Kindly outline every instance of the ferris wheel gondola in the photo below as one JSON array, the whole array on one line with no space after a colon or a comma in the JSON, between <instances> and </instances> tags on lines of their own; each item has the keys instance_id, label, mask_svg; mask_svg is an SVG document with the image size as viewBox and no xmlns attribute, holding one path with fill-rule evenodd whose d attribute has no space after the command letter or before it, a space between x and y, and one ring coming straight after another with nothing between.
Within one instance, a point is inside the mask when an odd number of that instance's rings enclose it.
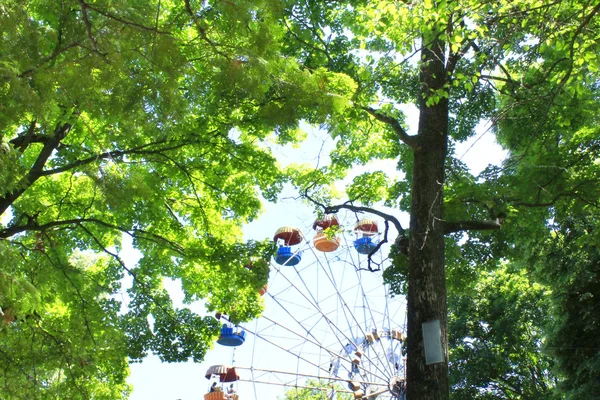
<instances>
[{"instance_id":1,"label":"ferris wheel gondola","mask_svg":"<svg viewBox=\"0 0 600 400\"><path fill-rule=\"evenodd\" d=\"M303 260L292 265L275 257L270 267L269 290L264 296L266 309L256 321L240 325L250 337L242 351L251 353L249 365L235 365L240 372L240 382L250 382L253 388L255 399L280 397L282 387L322 391L324 399L337 399L339 394L355 399L404 400L405 372L404 346L405 302L402 296L393 296L383 281L382 273L388 263L384 248L368 256L356 250L355 239L367 237L373 242L378 241L377 221L371 220L356 224L338 222L334 233L339 241L338 249L324 253L313 240L299 241L292 252L304 254ZM383 268L373 272L364 267L369 256ZM279 246L290 245L291 230L286 227L285 236ZM306 238L299 230L293 234L297 238ZM317 226L317 236L324 228ZM342 226L349 226L345 232Z\"/></svg>"}]
</instances>

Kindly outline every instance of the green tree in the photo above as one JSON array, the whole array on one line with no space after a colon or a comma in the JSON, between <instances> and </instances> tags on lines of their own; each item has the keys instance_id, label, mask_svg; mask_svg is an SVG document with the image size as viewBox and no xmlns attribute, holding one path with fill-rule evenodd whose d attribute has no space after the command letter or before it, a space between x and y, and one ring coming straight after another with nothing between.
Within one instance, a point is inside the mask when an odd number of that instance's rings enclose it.
<instances>
[{"instance_id":1,"label":"green tree","mask_svg":"<svg viewBox=\"0 0 600 400\"><path fill-rule=\"evenodd\" d=\"M513 244L502 249L502 253L527 269L530 277L545 286L549 293L547 302L550 318L545 327L545 349L555 362L551 371L558 382L557 398L588 398L597 396L598 386L596 354L589 349L597 345L598 324L591 310L599 305L593 289L597 283L598 275L596 254L599 186L599 144L597 78L593 75L580 75L561 91L556 91L556 85L550 82L537 86L539 99L529 99L528 105L547 113L547 118L540 120L528 118L525 111L519 107L512 107L501 127L498 137L512 153L496 183L489 186L489 199L497 198L498 182L506 187L501 202L512 210L511 222L501 234ZM526 75L526 84L533 84L541 78L535 71ZM522 130L538 132L534 140L522 136ZM551 107L546 102L551 96L555 105Z\"/></svg>"},{"instance_id":2,"label":"green tree","mask_svg":"<svg viewBox=\"0 0 600 400\"><path fill-rule=\"evenodd\" d=\"M150 350L171 361L202 357L217 330L216 321L173 308L161 282L164 277L180 279L188 301L207 297L208 306L247 320L261 310L256 290L266 281L266 263L250 271L242 267L251 258L267 257L271 247L265 243L239 244L240 225L254 218L260 210L259 195L273 200L283 180L292 180L303 193L327 206L332 197L312 191L344 175L352 166L377 158L396 159L403 176L395 182L381 172L361 175L349 186L350 206L362 212L381 200L412 215L407 235L398 223L400 253L389 275L395 285L408 284L408 399L447 399L449 394L447 362L425 365L421 323L439 319L442 329L442 346L447 353L447 291L473 290L477 269L496 268L502 254L515 255L539 234L543 238L557 201L582 197L577 184L564 174L544 174L542 163L559 153L557 170L580 158L569 153L579 142L586 157L594 157L594 147L586 153L585 141L567 141L550 128L570 126L579 116L569 108L570 102L590 93L598 74L598 5L585 2L430 0L408 2L372 1L280 1L186 2L181 3L84 1L1 3L2 49L0 107L2 186L0 209L9 220L0 231L6 256L2 274L15 282L29 282L40 295L40 306L17 305L11 292L2 295L14 303L19 320L1 333L12 336L26 325L38 335L41 329L72 344L90 342L114 329L119 356L139 359ZM326 125L336 143L331 166L314 171L292 166L284 177L268 149L268 140L284 143L303 139L296 123L301 119ZM454 143L473 136L478 121L490 119L499 138L513 153L510 165L473 177L454 153ZM143 259L129 272L118 254L122 234L131 236ZM133 277L130 311L120 316L114 295L125 271ZM409 134L399 105L409 103L418 107L419 125L416 134ZM54 314L67 318L78 329L45 329ZM78 252L102 252L107 258L91 258L93 267L77 267ZM471 263L455 257L454 246L465 248ZM17 360L15 347L4 348L4 360ZM17 370L27 379L35 368L28 364ZM34 379L31 390L44 390L49 385ZM75 351L59 354L66 366ZM156 321L153 333L147 321L150 314ZM591 96L587 110L598 101ZM91 279L100 270L98 285ZM554 177L544 186L539 179ZM66 345L50 340L61 350Z\"/></svg>"},{"instance_id":3,"label":"green tree","mask_svg":"<svg viewBox=\"0 0 600 400\"><path fill-rule=\"evenodd\" d=\"M554 387L554 383L550 376L552 361L543 351L544 328L550 322L548 298L542 286L531 281L527 276L525 270L512 271L508 265L501 269L488 273L482 273L472 293L460 295L449 295L450 376L453 399L527 399L548 398Z\"/></svg>"},{"instance_id":4,"label":"green tree","mask_svg":"<svg viewBox=\"0 0 600 400\"><path fill-rule=\"evenodd\" d=\"M272 245L267 242L241 244L241 225L259 215L262 198L273 200L284 180L268 145L296 141L302 137L296 126L301 117L316 122L348 102L338 97L320 95L324 88L328 93L345 92L354 82L340 75L304 71L292 60L275 58L283 31L276 23L281 6L277 1L204 2L74 1L37 1L0 1L0 132L2 140L0 152L0 255L0 299L4 317L0 329L0 385L4 397L126 398L127 361L138 361L151 351L165 361L201 360L218 333L217 320L174 307L162 284L165 277L180 281L188 302L204 298L208 309L229 314L234 321L251 319L262 310L258 291L268 278L267 262ZM142 257L134 268L126 265L120 253L123 236L128 236ZM125 276L133 279L126 304L121 303L122 283ZM294 106L280 101L285 97L294 97ZM255 258L253 270L242 267ZM320 98L318 110L312 106Z\"/></svg>"},{"instance_id":5,"label":"green tree","mask_svg":"<svg viewBox=\"0 0 600 400\"><path fill-rule=\"evenodd\" d=\"M322 381L308 380L305 387L287 389L283 398L283 400L349 400L353 398L352 394L348 393L347 390L343 390L339 384L332 384ZM336 390L332 393L332 388Z\"/></svg>"},{"instance_id":6,"label":"green tree","mask_svg":"<svg viewBox=\"0 0 600 400\"><path fill-rule=\"evenodd\" d=\"M552 320L547 333L546 349L556 362L554 372L559 380L558 393L568 399L587 399L600 397L600 382L598 352L600 341L598 337L599 321L597 310L600 305L598 280L600 276L600 255L597 244L598 234L597 216L586 214L566 216L563 220L555 220L552 225L553 231L533 250L530 262L535 275L552 290L550 313Z\"/></svg>"},{"instance_id":7,"label":"green tree","mask_svg":"<svg viewBox=\"0 0 600 400\"><path fill-rule=\"evenodd\" d=\"M554 199L579 196L573 181L561 179L564 190L553 191L541 184L531 191L532 174L515 184L513 171L533 168L521 161L527 154L541 177L545 160L552 157L557 147L568 153L570 147L557 136L553 147L547 146L553 125L565 127L575 115L567 106L598 78L598 5L583 1L564 2L518 1L486 2L427 0L411 2L370 1L294 2L286 9L287 53L299 59L306 68L343 72L354 79L358 86L352 97L354 107L329 119L328 127L336 143L331 168L302 174L294 180L302 192L330 213L342 207L364 212L379 199L410 213L408 236L399 224L399 239L408 258L397 257L388 277L400 288L405 283L408 297L408 359L407 386L409 399L446 399L449 395L447 362L425 365L421 323L435 319L441 322L444 353L447 346L446 290L472 290L470 275L477 275L477 258L484 257L479 268L496 268L502 254L516 254L537 231L547 231L547 219L556 201L541 201L547 197ZM454 153L454 144L473 136L477 123L487 119L514 156L504 169L489 169L478 177L472 176ZM348 187L349 201L341 206L329 206L331 198L316 191L316 185L325 184L353 165L363 164L375 158L395 158L403 177L396 182L381 178L381 173L363 175ZM400 106L408 102L418 107L419 120L416 134L408 134ZM471 264L446 254L445 237L467 249ZM503 225L514 225L505 233L491 234L486 230L497 230ZM518 142L505 141L502 132L512 126L510 137ZM570 162L563 158L555 168L562 168Z\"/></svg>"}]
</instances>

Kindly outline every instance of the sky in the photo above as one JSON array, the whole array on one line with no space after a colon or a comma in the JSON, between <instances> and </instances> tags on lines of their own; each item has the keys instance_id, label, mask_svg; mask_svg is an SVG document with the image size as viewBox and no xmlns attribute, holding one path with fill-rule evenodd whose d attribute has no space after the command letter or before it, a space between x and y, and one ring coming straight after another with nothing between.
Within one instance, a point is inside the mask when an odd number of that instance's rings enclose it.
<instances>
[{"instance_id":1,"label":"sky","mask_svg":"<svg viewBox=\"0 0 600 400\"><path fill-rule=\"evenodd\" d=\"M390 297L381 283L380 272L356 271L366 267L366 259L358 254L352 246L353 235L352 228L357 218L350 214L341 214L340 218L344 231L341 248L335 253L314 252L309 242L313 235L312 224L315 218L313 210L296 199L297 194L287 188L278 203L266 205L264 214L244 228L244 240L271 238L278 227L289 225L299 227L308 239L303 245L303 260L295 267L272 265L263 317L243 325L248 330L246 342L241 346L233 348L216 344L201 364L191 362L176 364L161 363L157 357L149 356L141 363L131 365L130 383L134 386L131 400L185 400L200 399L207 391L210 382L203 376L210 365L235 364L243 380L266 381L272 384L256 384L240 381L236 387L241 399L274 400L283 395L284 388L280 383L303 384L304 380L298 374L327 377L332 353L339 354L350 340L357 342L374 323L377 329L402 329L405 322L405 305L403 297ZM457 144L456 154L477 174L489 164L499 165L506 155L495 142L494 136L483 125L477 128L477 134L467 142ZM326 133L304 125L308 135L307 143L299 148L276 148L273 153L283 162L327 163L327 158L323 156L332 144ZM382 380L389 367L385 361L387 349L376 349L362 364L375 371L373 379ZM182 306L183 297L178 282L164 281L165 286L172 296L176 305ZM379 162L352 172L357 175L367 169L395 172L394 162ZM410 134L415 134L417 125L415 109L405 109ZM139 256L129 248L123 256L132 267ZM398 218L404 226L408 226L408 216L395 210L385 209ZM188 307L202 315L206 313L200 302ZM379 256L385 261L385 247ZM346 370L338 372L340 376L347 374ZM389 340L386 345L393 347L393 343ZM323 153L317 151L323 144Z\"/></svg>"}]
</instances>

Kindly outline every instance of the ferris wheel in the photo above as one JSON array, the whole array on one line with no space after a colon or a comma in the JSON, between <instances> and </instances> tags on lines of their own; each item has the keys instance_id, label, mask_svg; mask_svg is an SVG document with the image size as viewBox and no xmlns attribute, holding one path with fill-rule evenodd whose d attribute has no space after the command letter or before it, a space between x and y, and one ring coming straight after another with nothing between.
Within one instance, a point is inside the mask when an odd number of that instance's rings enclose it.
<instances>
[{"instance_id":1,"label":"ferris wheel","mask_svg":"<svg viewBox=\"0 0 600 400\"><path fill-rule=\"evenodd\" d=\"M265 300L265 310L257 320L238 326L224 325L219 341L226 346L236 346L237 358L243 358L248 365L236 364L226 368L222 367L221 382L239 381L251 386L251 390L245 389L244 399L282 398L282 388L308 388L323 399L350 398L376 400L405 399L405 359L404 336L406 320L406 304L403 297L392 295L383 283L382 273L388 264L385 247L377 246L381 239L377 221L368 219L350 222L351 215L340 222L336 216L328 216L318 220L304 231L293 227L284 227L277 230L274 239L278 244L278 251L272 260L268 287L261 290Z\"/></svg>"}]
</instances>

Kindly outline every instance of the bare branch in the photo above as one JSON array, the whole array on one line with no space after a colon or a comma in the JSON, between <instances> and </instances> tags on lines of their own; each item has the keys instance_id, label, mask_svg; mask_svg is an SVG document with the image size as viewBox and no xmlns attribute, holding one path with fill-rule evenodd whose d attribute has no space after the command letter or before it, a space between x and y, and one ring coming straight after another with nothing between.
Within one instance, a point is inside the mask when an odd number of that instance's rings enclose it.
<instances>
[{"instance_id":1,"label":"bare branch","mask_svg":"<svg viewBox=\"0 0 600 400\"><path fill-rule=\"evenodd\" d=\"M331 206L327 206L313 199L308 193L308 189L301 195L324 210L325 214L333 214L337 212L341 209L347 209L356 212L365 212L373 214L378 216L382 218L386 221L392 222L397 230L400 236L405 236L405 231L397 218L392 215L383 212L369 207L361 206L357 206L347 203Z\"/></svg>"},{"instance_id":2,"label":"bare branch","mask_svg":"<svg viewBox=\"0 0 600 400\"><path fill-rule=\"evenodd\" d=\"M367 267L370 272L375 272L380 270L381 268L379 263L375 263L372 259L372 257L382 246L384 244L388 242L389 222L388 220L384 220L385 227L383 239L371 250L367 256ZM371 266L372 263L376 264L378 267L377 269L373 269Z\"/></svg>"}]
</instances>

